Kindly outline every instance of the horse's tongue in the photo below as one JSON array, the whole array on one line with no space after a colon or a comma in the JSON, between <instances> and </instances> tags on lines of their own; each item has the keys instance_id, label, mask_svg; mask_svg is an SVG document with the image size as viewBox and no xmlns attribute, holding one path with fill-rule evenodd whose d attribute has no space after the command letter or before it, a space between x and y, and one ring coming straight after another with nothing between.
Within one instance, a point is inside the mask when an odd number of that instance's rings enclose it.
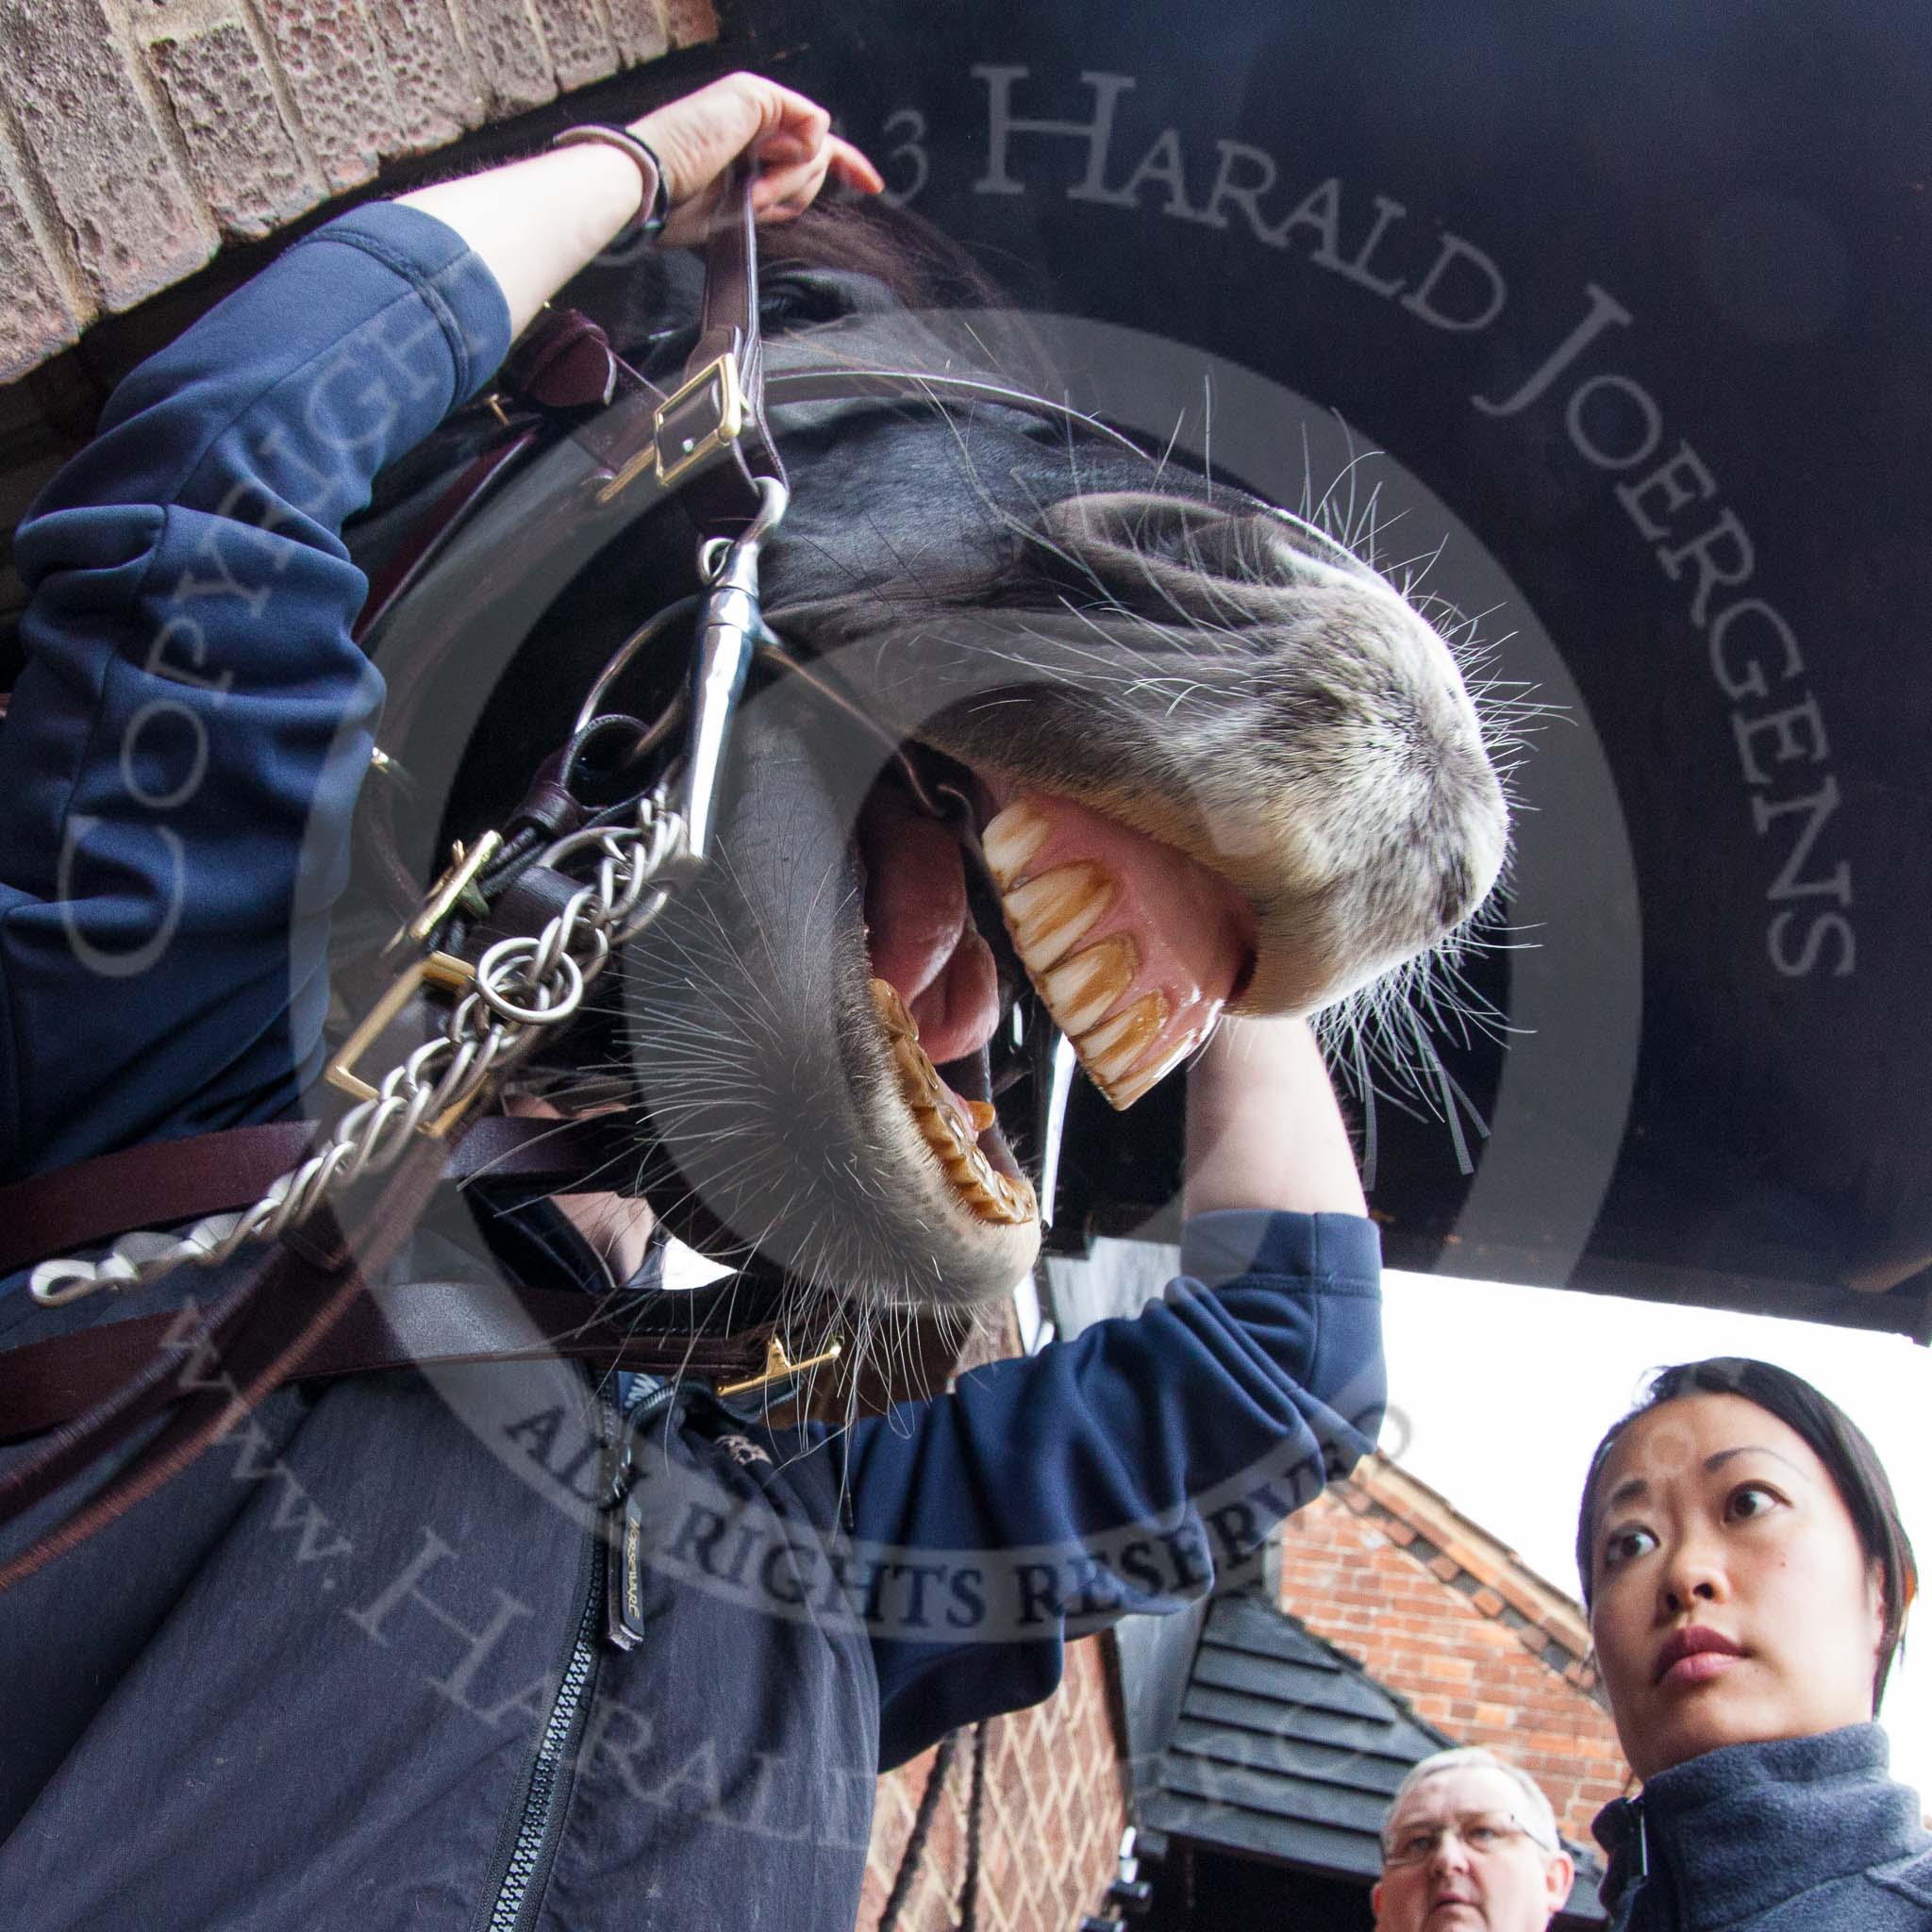
<instances>
[{"instance_id":1,"label":"horse's tongue","mask_svg":"<svg viewBox=\"0 0 1932 1932\"><path fill-rule=\"evenodd\" d=\"M990 1039L999 1021L996 966L990 948L970 924L961 851L955 835L945 824L922 815L895 792L881 788L869 800L859 821L859 841L867 870L865 907L872 971L897 991L918 1025L922 1049L937 1066L974 1054Z\"/></svg>"},{"instance_id":2,"label":"horse's tongue","mask_svg":"<svg viewBox=\"0 0 1932 1932\"><path fill-rule=\"evenodd\" d=\"M1014 943L1037 988L1101 1091L1119 1108L1133 1104L1205 1039L1247 966L1254 945L1252 913L1233 888L1187 856L1068 800L1039 793L1017 793L987 825L981 839Z\"/></svg>"}]
</instances>

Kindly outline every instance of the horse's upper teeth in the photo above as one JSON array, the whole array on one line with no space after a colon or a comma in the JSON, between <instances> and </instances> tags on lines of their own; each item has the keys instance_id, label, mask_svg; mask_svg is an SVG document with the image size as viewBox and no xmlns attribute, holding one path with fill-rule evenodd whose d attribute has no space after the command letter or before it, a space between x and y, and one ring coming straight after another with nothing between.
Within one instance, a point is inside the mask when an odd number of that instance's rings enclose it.
<instances>
[{"instance_id":1,"label":"horse's upper teeth","mask_svg":"<svg viewBox=\"0 0 1932 1932\"><path fill-rule=\"evenodd\" d=\"M1017 952L1032 974L1041 974L1060 961L1105 912L1115 897L1115 885L1101 867L1086 860L1058 866L1005 892L1002 903Z\"/></svg>"},{"instance_id":2,"label":"horse's upper teeth","mask_svg":"<svg viewBox=\"0 0 1932 1932\"><path fill-rule=\"evenodd\" d=\"M1134 1070L1123 1080L1102 1090L1111 1104L1118 1109L1124 1110L1163 1079L1175 1066L1197 1047L1212 1022L1211 1017L1205 1026L1193 1028L1183 1033L1147 1064Z\"/></svg>"},{"instance_id":3,"label":"horse's upper teeth","mask_svg":"<svg viewBox=\"0 0 1932 1932\"><path fill-rule=\"evenodd\" d=\"M1007 808L987 824L981 835L981 850L991 875L1003 891L1009 890L1021 876L1027 862L1038 853L1052 832L1051 821L1024 800Z\"/></svg>"},{"instance_id":4,"label":"horse's upper teeth","mask_svg":"<svg viewBox=\"0 0 1932 1932\"><path fill-rule=\"evenodd\" d=\"M1114 1108L1124 1108L1140 1098L1199 1043L1218 1008L1183 991L1178 1013L1159 970L1150 971L1142 946L1132 931L1115 930L1087 944L1086 938L1120 903L1122 887L1108 855L1127 835L1062 802L1051 808L1022 796L995 815L981 834L982 854L998 887L1014 946L1054 1019L1074 1043L1082 1065ZM1027 870L1044 857L1053 862L1036 874ZM1163 1040L1165 1029L1178 1021L1175 1038ZM1083 845L1093 857L1073 857Z\"/></svg>"},{"instance_id":5,"label":"horse's upper teeth","mask_svg":"<svg viewBox=\"0 0 1932 1932\"><path fill-rule=\"evenodd\" d=\"M1144 993L1101 1025L1086 1033L1078 1041L1081 1058L1104 1091L1123 1082L1156 1039L1169 1016L1169 1002L1161 992L1155 991Z\"/></svg>"},{"instance_id":6,"label":"horse's upper teeth","mask_svg":"<svg viewBox=\"0 0 1932 1932\"><path fill-rule=\"evenodd\" d=\"M1071 1037L1080 1037L1103 1019L1132 985L1140 964L1139 949L1130 936L1121 934L1099 941L1069 957L1040 978L1039 990L1061 1028Z\"/></svg>"}]
</instances>

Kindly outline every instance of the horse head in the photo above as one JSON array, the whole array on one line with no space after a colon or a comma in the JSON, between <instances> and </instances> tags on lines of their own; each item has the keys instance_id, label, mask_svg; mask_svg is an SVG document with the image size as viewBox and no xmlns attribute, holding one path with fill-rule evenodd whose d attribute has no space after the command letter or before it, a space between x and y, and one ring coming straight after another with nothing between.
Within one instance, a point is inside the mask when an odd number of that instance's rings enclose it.
<instances>
[{"instance_id":1,"label":"horse head","mask_svg":"<svg viewBox=\"0 0 1932 1932\"><path fill-rule=\"evenodd\" d=\"M1462 929L1493 886L1507 855L1507 808L1451 644L1391 584L1324 529L1065 416L989 403L960 408L874 395L774 410L793 498L761 555L765 615L793 668L757 688L741 707L711 864L621 957L620 990L575 1063L621 1062L631 1105L711 1229L805 1285L897 1305L969 1307L1005 1292L1028 1270L1041 1241L1038 1208L994 1090L1015 1000L1040 1003L1113 1105L1126 1108L1183 1062L1223 1013L1312 1014L1359 991ZM469 831L567 732L571 708L639 618L694 587L689 524L670 508L605 542L545 609L485 711L450 824ZM959 366L914 320L855 277L797 272L815 326L767 344L771 364ZM674 650L623 695L644 717L684 670Z\"/></svg>"}]
</instances>

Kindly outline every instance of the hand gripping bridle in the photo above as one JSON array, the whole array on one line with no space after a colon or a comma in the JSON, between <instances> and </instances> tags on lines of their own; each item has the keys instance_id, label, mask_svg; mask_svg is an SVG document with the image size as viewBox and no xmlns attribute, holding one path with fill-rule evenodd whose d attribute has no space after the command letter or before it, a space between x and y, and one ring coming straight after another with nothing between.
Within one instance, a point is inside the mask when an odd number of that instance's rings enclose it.
<instances>
[{"instance_id":1,"label":"hand gripping bridle","mask_svg":"<svg viewBox=\"0 0 1932 1932\"><path fill-rule=\"evenodd\" d=\"M621 644L586 697L572 743L544 764L509 826L461 847L425 896L403 854L391 762L376 754L365 820L380 870L409 908L392 947L407 957L328 1071L352 1102L331 1127L299 1119L124 1150L0 1188L0 1274L32 1266L31 1293L53 1310L104 1290L134 1291L182 1267L225 1271L217 1296L0 1351L0 1440L35 1445L0 1474L0 1524L15 1520L161 1417L158 1433L82 1504L0 1568L0 1590L34 1572L151 1494L285 1382L403 1366L563 1357L709 1378L733 1394L789 1381L799 1372L770 1319L710 1335L602 1308L579 1291L447 1283L384 1284L380 1275L440 1182L505 1177L544 1193L587 1187L636 1146L629 1120L525 1121L481 1111L501 1078L573 1016L613 956L708 864L734 714L756 658L803 679L863 724L863 711L771 631L759 608L758 551L791 500L766 412L788 404L853 400L1021 409L1143 454L1110 426L1054 400L974 377L840 364L767 373L759 332L755 233L746 169L708 247L701 328L678 386L667 394L622 363L596 326L570 310L548 311L506 364L506 388L484 401L505 430L441 496L413 539L374 582L356 635L382 644L391 694L384 730L402 733L477 611L455 562L483 511L538 482L554 515L507 519L489 545L502 581L544 599L615 534L675 496L697 528L700 591L656 614ZM687 688L654 724L597 711L629 659L686 618L694 637ZM572 790L572 759L599 733L626 732L634 754L670 744L681 727L683 752L623 807L586 807ZM363 1066L398 1013L427 990L450 999L440 1027L375 1078ZM936 807L908 766L914 799Z\"/></svg>"}]
</instances>

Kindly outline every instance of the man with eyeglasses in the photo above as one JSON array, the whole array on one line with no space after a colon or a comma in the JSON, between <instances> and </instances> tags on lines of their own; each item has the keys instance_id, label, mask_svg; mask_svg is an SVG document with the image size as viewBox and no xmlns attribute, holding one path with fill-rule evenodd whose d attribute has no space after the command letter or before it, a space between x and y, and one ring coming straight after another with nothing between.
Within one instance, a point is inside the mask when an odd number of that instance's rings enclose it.
<instances>
[{"instance_id":1,"label":"man with eyeglasses","mask_svg":"<svg viewBox=\"0 0 1932 1932\"><path fill-rule=\"evenodd\" d=\"M1479 1747L1441 1752L1418 1763L1399 1786L1381 1828L1382 1875L1371 1893L1377 1932L1542 1932L1568 1897L1575 1868L1561 1845L1550 1802L1526 1774Z\"/></svg>"}]
</instances>

